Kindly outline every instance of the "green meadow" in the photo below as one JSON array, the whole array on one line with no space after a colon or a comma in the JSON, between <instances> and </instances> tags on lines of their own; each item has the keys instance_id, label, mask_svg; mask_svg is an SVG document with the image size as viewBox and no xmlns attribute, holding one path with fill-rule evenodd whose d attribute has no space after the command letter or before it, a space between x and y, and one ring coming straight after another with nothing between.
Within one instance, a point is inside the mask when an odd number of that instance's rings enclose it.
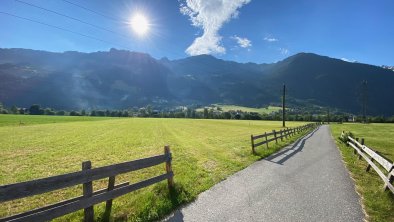
<instances>
[{"instance_id":1,"label":"green meadow","mask_svg":"<svg viewBox=\"0 0 394 222\"><path fill-rule=\"evenodd\" d=\"M301 136L296 136L285 142L275 145L273 142L267 150L263 145L257 149L258 155L251 155L250 134L258 134L275 129L280 130L281 122L271 121L223 120L129 118L73 117L0 115L0 184L7 184L51 176L81 170L81 163L90 159L93 168L151 156L162 154L164 145L169 145L173 155L173 166L175 186L175 191L170 195L165 181L115 199L112 212L111 221L150 221L158 219L169 213L177 207L196 198L198 194L257 160L270 154ZM77 196L82 194L81 185L49 193L7 202L0 204L0 217L14 214ZM127 182L136 182L165 172L164 164L150 168L116 176L116 183ZM82 210L57 219L59 221L80 221L83 217ZM103 221L104 204L95 205L95 220ZM105 188L108 180L101 180L93 183L95 190ZM304 122L288 122L288 127L304 125Z\"/></svg>"},{"instance_id":2,"label":"green meadow","mask_svg":"<svg viewBox=\"0 0 394 222\"><path fill-rule=\"evenodd\" d=\"M357 156L353 154L353 149L340 142L338 138L342 131L349 131L353 133L356 138L364 138L366 145L392 161L394 160L394 124L331 124L331 129L334 136L339 147L344 160L356 184L357 191L361 194L364 207L370 221L394 221L394 196L390 191L383 192L383 182L376 172L372 169L368 172L366 172L367 163L364 159L359 160Z\"/></svg>"},{"instance_id":3,"label":"green meadow","mask_svg":"<svg viewBox=\"0 0 394 222\"><path fill-rule=\"evenodd\" d=\"M5 126L18 126L33 125L40 124L55 123L74 122L79 121L77 122L88 121L94 121L107 120L112 118L110 117L101 117L79 116L56 116L34 115L4 115L0 114L0 127Z\"/></svg>"}]
</instances>

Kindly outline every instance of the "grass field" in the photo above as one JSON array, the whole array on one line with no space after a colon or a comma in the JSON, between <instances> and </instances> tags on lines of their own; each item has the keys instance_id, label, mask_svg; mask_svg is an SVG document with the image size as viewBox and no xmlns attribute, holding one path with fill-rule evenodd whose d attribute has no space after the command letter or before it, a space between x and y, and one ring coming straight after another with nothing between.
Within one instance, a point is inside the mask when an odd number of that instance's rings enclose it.
<instances>
[{"instance_id":1,"label":"grass field","mask_svg":"<svg viewBox=\"0 0 394 222\"><path fill-rule=\"evenodd\" d=\"M111 119L111 117L101 117L79 116L55 116L33 115L4 115L0 114L0 127L3 126L18 126L33 125L38 124L57 123L83 121L95 121Z\"/></svg>"},{"instance_id":2,"label":"grass field","mask_svg":"<svg viewBox=\"0 0 394 222\"><path fill-rule=\"evenodd\" d=\"M0 132L0 184L7 184L71 172L80 170L82 161L91 160L93 168L155 155L162 154L164 145L170 145L173 156L173 170L175 174L176 192L170 199L166 181L115 199L113 209L112 220L147 221L157 219L170 212L179 205L193 200L197 195L235 172L244 168L260 158L275 151L285 144L272 145L268 151L263 148L257 149L258 155L251 155L250 134L257 134L280 128L282 122L268 121L204 120L182 119L166 119L112 118L100 121L89 121L84 117L76 117L72 119L80 118L84 121L61 122L65 117L41 117L46 124L33 124L33 121L26 125L3 124L3 122L13 122L16 116L0 116L1 123ZM81 194L81 186L46 194L4 203L0 207L0 217L13 214L30 209L76 196ZM117 183L128 181L135 182L164 172L164 164L152 168L122 175L116 178ZM78 221L82 219L82 211L61 217L59 221ZM95 207L96 220L101 221L104 210L104 205L100 204ZM94 183L94 189L104 188L108 181L99 181ZM306 124L299 122L288 122L289 127ZM28 116L23 116L25 122L29 122ZM49 124L48 121L57 121ZM297 139L293 138L288 143Z\"/></svg>"},{"instance_id":3,"label":"grass field","mask_svg":"<svg viewBox=\"0 0 394 222\"><path fill-rule=\"evenodd\" d=\"M347 166L351 173L356 183L357 191L363 196L362 201L366 211L369 216L369 221L394 221L394 196L389 191L383 192L383 182L374 170L367 172L365 171L367 164L365 160L358 160L357 156L353 154L353 150L337 140L342 130L352 132L356 137L365 139L365 144L369 147L379 152L387 158L393 161L394 159L394 124L332 124L331 127L334 137L335 137Z\"/></svg>"},{"instance_id":4,"label":"grass field","mask_svg":"<svg viewBox=\"0 0 394 222\"><path fill-rule=\"evenodd\" d=\"M266 108L254 108L241 106L231 105L227 105L213 104L214 105L212 106L219 107L223 110L221 111L229 111L233 110L235 111L240 110L244 112L255 112L261 114L269 114L273 112L276 112L282 109L281 107L271 106L270 106ZM197 109L197 111L203 111L203 108L199 108L201 109Z\"/></svg>"}]
</instances>

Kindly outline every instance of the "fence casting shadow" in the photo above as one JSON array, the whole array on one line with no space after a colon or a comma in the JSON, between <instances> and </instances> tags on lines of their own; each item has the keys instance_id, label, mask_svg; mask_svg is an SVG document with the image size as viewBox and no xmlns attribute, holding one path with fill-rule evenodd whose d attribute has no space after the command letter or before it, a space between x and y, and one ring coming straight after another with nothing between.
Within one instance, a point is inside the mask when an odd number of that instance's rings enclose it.
<instances>
[{"instance_id":1,"label":"fence casting shadow","mask_svg":"<svg viewBox=\"0 0 394 222\"><path fill-rule=\"evenodd\" d=\"M267 161L282 165L282 164L297 153L301 151L302 151L303 148L305 144L305 141L314 135L314 133L321 127L318 127L315 129L310 133L306 136L299 139L295 142L291 148L286 149L286 148L281 151L270 156L262 160L267 160ZM282 156L284 157L276 161L273 161L275 158ZM287 154L285 154L289 151L293 151L291 153Z\"/></svg>"}]
</instances>

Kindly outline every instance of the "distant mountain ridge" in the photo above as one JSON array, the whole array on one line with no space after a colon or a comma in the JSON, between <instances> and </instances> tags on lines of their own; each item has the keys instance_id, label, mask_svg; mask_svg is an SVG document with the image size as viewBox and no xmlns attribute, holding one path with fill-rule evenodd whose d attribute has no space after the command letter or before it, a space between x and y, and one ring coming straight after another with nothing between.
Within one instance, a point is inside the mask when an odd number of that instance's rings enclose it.
<instances>
[{"instance_id":1,"label":"distant mountain ridge","mask_svg":"<svg viewBox=\"0 0 394 222\"><path fill-rule=\"evenodd\" d=\"M257 107L265 106L272 103L280 103L281 88L283 83L287 85L290 104L301 106L312 104L337 108L344 111L358 114L361 110L361 82L365 79L368 83L368 113L374 115L394 115L394 103L392 99L394 80L394 72L390 69L359 63L351 63L310 53L300 53L276 63L269 64L241 63L222 60L209 55L194 56L176 60L156 59L147 54L113 49L107 52L96 52L90 53L72 52L56 53L24 49L0 49L0 101L9 106L14 105L27 107L34 103L58 109L117 109L150 104L160 107L180 105L220 103Z\"/></svg>"}]
</instances>

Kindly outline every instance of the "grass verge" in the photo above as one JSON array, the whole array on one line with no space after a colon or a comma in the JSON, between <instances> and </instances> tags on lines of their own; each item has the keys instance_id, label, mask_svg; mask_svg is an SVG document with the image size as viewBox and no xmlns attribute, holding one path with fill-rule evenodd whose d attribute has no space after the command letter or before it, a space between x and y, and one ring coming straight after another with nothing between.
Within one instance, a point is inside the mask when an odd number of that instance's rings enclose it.
<instances>
[{"instance_id":1,"label":"grass verge","mask_svg":"<svg viewBox=\"0 0 394 222\"><path fill-rule=\"evenodd\" d=\"M394 221L394 196L390 191L383 192L383 182L375 171L373 169L366 173L367 162L364 160L359 160L357 156L353 154L353 149L340 142L338 138L343 130L346 131L351 131L356 137L365 139L365 144L369 147L379 152L386 157L392 160L394 159L394 141L390 138L394 138L394 124L332 124L331 127L332 133L340 150L345 163L355 182L357 190L361 196L364 208L368 216L368 220L373 222L382 221Z\"/></svg>"}]
</instances>

